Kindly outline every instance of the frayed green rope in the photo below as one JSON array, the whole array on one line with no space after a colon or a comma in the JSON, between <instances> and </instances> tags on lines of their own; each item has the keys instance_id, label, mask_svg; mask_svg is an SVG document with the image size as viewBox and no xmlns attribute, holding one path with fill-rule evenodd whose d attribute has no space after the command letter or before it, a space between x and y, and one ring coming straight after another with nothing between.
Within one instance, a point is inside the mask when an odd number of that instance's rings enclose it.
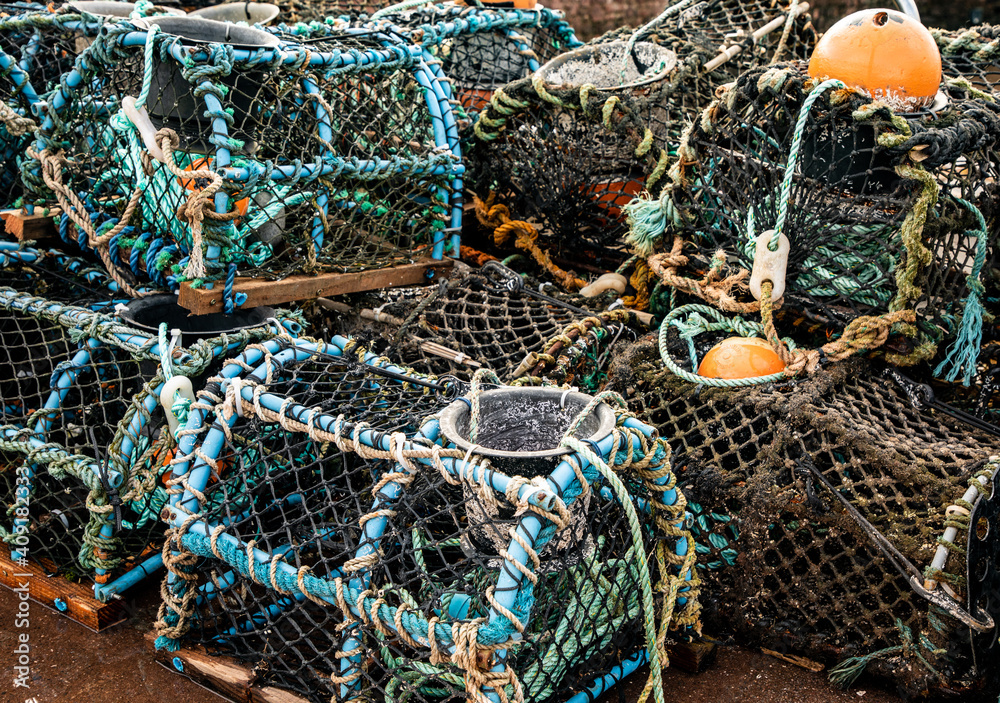
<instances>
[{"instance_id":1,"label":"frayed green rope","mask_svg":"<svg viewBox=\"0 0 1000 703\"><path fill-rule=\"evenodd\" d=\"M950 367L943 379L952 382L956 381L961 373L964 386L969 386L977 370L977 363L982 341L984 311L981 300L985 292L985 288L980 278L987 251L987 228L985 218L977 207L970 202L956 197L955 201L967 208L976 218L978 229L965 231L967 236L975 236L977 240L977 247L972 269L966 279L968 290L961 321L956 337L944 359L934 370L934 375L939 377Z\"/></svg>"}]
</instances>

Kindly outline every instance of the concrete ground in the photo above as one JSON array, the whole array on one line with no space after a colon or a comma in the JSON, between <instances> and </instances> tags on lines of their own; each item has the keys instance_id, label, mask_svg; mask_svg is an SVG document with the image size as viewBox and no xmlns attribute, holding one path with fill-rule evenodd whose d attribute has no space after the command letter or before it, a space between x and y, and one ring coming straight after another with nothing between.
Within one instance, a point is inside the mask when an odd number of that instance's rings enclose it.
<instances>
[{"instance_id":1,"label":"concrete ground","mask_svg":"<svg viewBox=\"0 0 1000 703\"><path fill-rule=\"evenodd\" d=\"M219 703L226 700L152 660L150 644L144 637L154 619L158 602L156 585L152 583L135 596L128 621L98 635L58 613L32 602L30 615L31 675L28 689L12 686L15 651L18 630L14 628L15 594L0 586L0 703ZM830 687L823 673L813 673L761 653L734 647L722 647L714 666L700 675L690 675L673 668L665 673L664 687L669 703L899 703L899 698L865 684L845 692ZM622 694L625 701L635 701L643 686L645 670L641 670L626 681ZM618 692L610 692L605 701L619 701Z\"/></svg>"}]
</instances>

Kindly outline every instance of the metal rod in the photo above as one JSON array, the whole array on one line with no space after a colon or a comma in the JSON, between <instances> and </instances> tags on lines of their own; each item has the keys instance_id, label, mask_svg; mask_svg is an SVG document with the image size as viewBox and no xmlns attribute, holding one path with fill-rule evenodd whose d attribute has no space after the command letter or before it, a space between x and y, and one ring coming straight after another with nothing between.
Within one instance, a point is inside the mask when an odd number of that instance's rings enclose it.
<instances>
[{"instance_id":1,"label":"metal rod","mask_svg":"<svg viewBox=\"0 0 1000 703\"><path fill-rule=\"evenodd\" d=\"M708 62L703 66L702 71L706 73L711 72L743 51L743 44L737 44L721 50L720 54ZM755 31L751 35L755 42L771 32L783 26L787 19L787 15L782 15L773 19L769 22ZM797 17L809 10L808 2L802 2L792 10L793 17Z\"/></svg>"}]
</instances>

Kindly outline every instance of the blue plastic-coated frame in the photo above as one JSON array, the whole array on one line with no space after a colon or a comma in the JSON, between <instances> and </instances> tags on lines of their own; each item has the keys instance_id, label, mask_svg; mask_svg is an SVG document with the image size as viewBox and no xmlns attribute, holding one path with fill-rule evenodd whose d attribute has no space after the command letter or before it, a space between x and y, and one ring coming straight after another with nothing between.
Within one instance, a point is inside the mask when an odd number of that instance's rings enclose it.
<instances>
[{"instance_id":1,"label":"blue plastic-coated frame","mask_svg":"<svg viewBox=\"0 0 1000 703\"><path fill-rule=\"evenodd\" d=\"M174 478L186 478L185 492L173 498L164 518L174 527L182 530L181 543L191 553L208 558L219 558L207 542L211 536L224 552L253 557L251 562L228 564L236 573L248 568L250 578L265 584L277 577L283 584L294 583L302 576L295 567L224 532L214 533L216 525L201 517L198 495L205 490L211 471L210 462L219 457L225 445L226 428L231 428L239 418L231 410L214 414L214 422L206 427L209 417L203 410L191 414L174 467ZM335 355L341 354L348 340L337 336L330 344L303 342L282 349L278 342L245 352L237 363L228 365L221 375L219 395L238 393L245 406L254 404L290 419L308 417L310 426L322 432L348 437L368 447L390 452L392 441L386 432L364 426L354 427L349 419L308 408L258 386L264 382L269 370L291 361L307 359L317 351ZM479 632L490 643L515 643L521 638L502 608L526 620L531 614L518 611L517 601L526 585L522 571L513 562L525 567L531 563L522 541L540 550L539 536L549 521L530 511L521 517L515 529L521 540L511 539L501 567L496 570L495 598L499 608L491 607L487 624ZM549 492L525 485L519 487L518 498L545 514L552 510L557 499L580 482L570 461L563 459L547 477ZM439 458L447 473L476 485L488 486L503 496L514 477L452 456ZM376 551L390 518L381 515L366 521L355 560ZM430 443L445 446L437 420L431 417L399 451L426 449ZM356 618L361 614L358 598L370 585L368 570L355 571L346 585L348 605ZM361 655L347 655L361 644L352 634L353 624L345 632L341 653L341 677L349 678ZM618 669L591 683L591 691L605 691L645 660L637 654ZM329 582L344 573L338 572L320 579L307 574L305 582L313 595L337 607ZM406 488L395 482L382 486L369 511L374 512L403 493ZM607 462L616 440L610 435L592 443L593 449ZM648 438L654 437L654 429L634 418L625 418L622 424ZM439 625L435 632L443 651L451 653L450 626ZM663 504L676 504L679 499L677 488L662 492ZM681 557L687 554L687 539L677 538L673 551ZM498 649L495 672L505 670L505 649ZM629 434L632 452L640 456L644 444ZM433 460L417 457L411 459L435 471ZM409 628L416 616L407 612L409 633L421 639L419 632ZM168 587L183 588L183 583L169 574ZM576 453L572 458L586 470L590 463ZM351 685L341 684L341 696L350 697ZM668 474L654 482L666 486L672 478ZM270 366L259 363L266 352L272 357ZM396 625L387 620L382 623L390 632ZM689 582L694 575L688 570L681 578ZM494 692L484 691L491 699L500 700ZM677 604L684 605L688 599L681 594ZM612 496L604 488L600 493L607 499ZM397 465L394 470L406 473L404 467ZM161 641L159 646L173 646ZM638 507L649 510L648 504Z\"/></svg>"},{"instance_id":2,"label":"blue plastic-coated frame","mask_svg":"<svg viewBox=\"0 0 1000 703\"><path fill-rule=\"evenodd\" d=\"M23 426L8 426L4 431L5 437L27 443L36 449L48 447L48 436L68 394L76 384L78 376L90 368L93 355L100 350L107 350L117 356L124 353L137 360L145 360L159 365L162 358L159 339L130 328L118 319L54 301L41 301L9 289L0 289L0 308L28 317L54 316L58 324L64 327L69 335L81 334L80 347L65 363L59 365L51 381L51 389L43 407L25 418ZM160 404L159 395L164 385L161 381L152 391L123 401L141 404L145 412L126 413L116 430L119 452L109 457L106 467L101 467L90 458L78 455L79 469L90 473L100 481L102 468L109 486L115 490L123 489L126 478L122 471L130 472L138 458L139 447L135 446L135 439L147 433L146 423ZM273 328L273 322L267 321L256 331L211 339L199 343L196 357L192 351L182 347L174 350L173 363L177 373L203 373L212 362L238 352L255 339L288 333L285 328ZM96 568L95 595L104 600L130 587L162 565L162 555L157 555L134 567L111 583L101 583L107 572L102 568ZM5 242L0 248L0 256L26 261L37 258L37 253L30 250L18 250ZM17 487L30 497L39 465L28 463L23 474L30 483ZM15 516L12 530L26 532L31 519ZM109 522L101 527L100 538L110 539L115 535ZM12 559L24 556L15 546L12 550ZM88 336L96 329L99 337Z\"/></svg>"},{"instance_id":3,"label":"blue plastic-coated frame","mask_svg":"<svg viewBox=\"0 0 1000 703\"><path fill-rule=\"evenodd\" d=\"M317 50L289 39L290 33L281 31L279 47L257 49L231 48L233 71L250 70L286 71L307 65L315 75L331 77L374 71L408 71L420 86L434 146L428 155L412 159L361 159L334 153L329 146L335 129L320 100L301 102L317 102L310 112L326 145L309 161L255 163L253 169L233 165L233 156L228 147L230 128L222 117L228 105L217 97L208 78L191 88L212 117L211 149L212 169L234 186L254 182L263 172L271 183L312 182L321 177L335 180L343 174L355 182L380 180L390 176L431 180L426 184L436 201L446 204L450 211L444 227L427 227L431 258L441 259L448 253L458 256L463 165L447 84L423 61L421 49L388 35L378 35L383 49ZM51 96L36 143L37 151L59 147L59 124L68 118L74 95L91 90L91 76L96 75L102 57L125 51L138 53L146 47L150 32L125 20L100 36L101 52L85 51ZM160 54L184 67L209 62L222 45L185 45L160 31L152 38ZM178 240L176 234L159 226L139 235L152 238L158 252L169 252L175 267L189 262L190 242ZM211 242L202 245L208 280L232 278L234 271L227 252ZM317 188L311 235L317 253L323 243L324 222L333 204L326 186ZM215 212L229 212L229 196L222 188L215 194ZM133 276L142 279L150 275L137 262L115 261L116 266L131 267ZM310 77L301 79L303 94L321 94L321 90ZM181 279L173 273L160 278L159 283L176 290ZM332 43L352 32L331 32L327 26L321 35ZM338 202L337 208L358 208L360 203ZM267 260L257 263L266 277ZM227 282L227 309L232 294ZM105 115L113 111L108 107L100 106Z\"/></svg>"}]
</instances>

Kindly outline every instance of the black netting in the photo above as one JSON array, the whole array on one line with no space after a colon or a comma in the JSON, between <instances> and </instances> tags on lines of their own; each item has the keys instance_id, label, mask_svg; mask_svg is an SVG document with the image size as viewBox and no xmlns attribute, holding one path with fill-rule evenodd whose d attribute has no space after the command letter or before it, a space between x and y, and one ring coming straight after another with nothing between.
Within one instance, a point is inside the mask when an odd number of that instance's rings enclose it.
<instances>
[{"instance_id":1,"label":"black netting","mask_svg":"<svg viewBox=\"0 0 1000 703\"><path fill-rule=\"evenodd\" d=\"M536 219L554 250L574 257L579 246L620 249L626 228L621 209L646 187L657 193L662 186L666 160L674 156L681 130L713 99L716 87L735 79L744 70L771 61L783 33L781 25L755 42L746 42L740 54L706 71L703 67L725 47L774 20L786 17L785 8L769 2L718 0L692 6L667 19L640 40L634 53L638 64L625 60L626 29L607 34L580 50L562 56L538 76L505 86L498 106L486 111L476 127L478 139L471 147L469 186L483 197L491 190L519 216ZM816 39L805 14L793 21L784 56L806 57Z\"/></svg>"},{"instance_id":2,"label":"black netting","mask_svg":"<svg viewBox=\"0 0 1000 703\"><path fill-rule=\"evenodd\" d=\"M116 284L109 279L103 268L99 264L55 250L22 249L18 251L11 251L7 259L8 264L1 269L4 284L22 294L68 303L98 311L110 312L115 304L128 301L116 289ZM0 260L5 253L0 243Z\"/></svg>"},{"instance_id":3,"label":"black netting","mask_svg":"<svg viewBox=\"0 0 1000 703\"><path fill-rule=\"evenodd\" d=\"M83 14L77 9L64 4L57 10L52 6L24 3L0 3L0 121L0 205L11 208L24 193L19 170L25 151L33 140L33 132L38 120L33 110L73 67L77 56L89 46L105 22L116 20L113 16L102 14ZM123 2L114 12L120 17L126 17L135 7ZM100 9L86 7L88 12L110 13L113 7L105 3ZM155 15L167 11L155 6L145 13ZM98 3L80 3L82 8Z\"/></svg>"},{"instance_id":4,"label":"black netting","mask_svg":"<svg viewBox=\"0 0 1000 703\"><path fill-rule=\"evenodd\" d=\"M508 83L528 76L553 57L580 44L572 29L562 18L562 13L539 6L532 10L520 10L464 7L459 5L430 5L398 13L387 14L384 18L410 36L440 63L440 69L451 83L453 94L467 116L473 117L487 106L494 90Z\"/></svg>"},{"instance_id":5,"label":"black netting","mask_svg":"<svg viewBox=\"0 0 1000 703\"><path fill-rule=\"evenodd\" d=\"M975 88L988 92L996 92L995 86L1000 77L1000 68L996 64L994 58L997 52L997 41L999 29L992 25L986 24L955 31L931 30L942 54L942 70L946 78L959 78L968 80Z\"/></svg>"},{"instance_id":6,"label":"black netting","mask_svg":"<svg viewBox=\"0 0 1000 703\"><path fill-rule=\"evenodd\" d=\"M218 369L217 356L240 351L247 343L273 334L262 319L243 319L248 329L232 331L227 317L219 329L218 320L184 319L173 300L157 304L143 300L155 323L150 335L124 325L120 319L34 295L34 291L59 292L83 302L87 293L100 294L86 282L86 268L74 270L80 261L50 253L34 263L8 268L11 278L21 278L27 291L0 288L0 396L3 400L0 445L4 453L4 485L0 487L4 512L0 530L4 540L18 546L17 523L26 520L29 551L47 569L76 578L85 574L104 583L153 551L164 530L157 516L166 499L166 486L160 480L175 446L158 396L171 371L163 370L155 329L159 320L169 321L186 332L171 359L173 373L189 376L196 386ZM45 267L64 268L61 275L48 275ZM29 488L17 488L26 475L32 478ZM113 294L108 293L101 308L110 306ZM27 518L17 513L23 504L29 511Z\"/></svg>"},{"instance_id":7,"label":"black netting","mask_svg":"<svg viewBox=\"0 0 1000 703\"><path fill-rule=\"evenodd\" d=\"M355 677L348 690L358 701L467 700L461 669L453 666L427 666L424 654L395 635L385 636L372 625L347 629L333 607L283 595L236 573L224 562L208 558L195 566L201 584L218 584L215 597L205 599L185 638L251 664L260 681L291 690L317 703L345 693L330 675ZM535 594L537 604L523 644L507 660L519 672L527 701L541 701L581 689L635 651L640 614L638 577L630 563L627 525L617 505L594 496L584 529L570 531L543 559ZM258 425L244 433L256 441L236 451L241 457L273 452L299 461L258 465L255 473L243 459L228 478L212 488L209 499L230 507L210 515L213 521L230 516L237 519L225 532L294 564L309 567L313 576L333 578L364 544L359 531L344 526L371 510L372 482L390 470L384 463L363 462L352 456L320 455L313 461L303 460L317 445ZM451 486L435 474L421 474L407 488L406 499L391 504L396 514L382 538L378 564L367 577L392 606L404 603L428 616L439 612L442 621L486 616L490 606L484 595L500 565L494 540L505 539L473 491ZM289 506L287 496L293 491L303 496L302 504ZM361 646L355 661L337 656ZM242 515L250 500L259 506Z\"/></svg>"},{"instance_id":8,"label":"black netting","mask_svg":"<svg viewBox=\"0 0 1000 703\"><path fill-rule=\"evenodd\" d=\"M870 669L892 678L906 691L917 692L930 688L979 688L981 675L997 665L991 648L973 645L968 626L918 595L909 580L915 572L918 586L933 578L938 588L956 594L949 607L975 613L965 594L966 559L958 546L941 566L931 566L942 537L971 480L996 450L998 440L931 408L918 409L908 395L913 385L898 382L867 362L843 362L807 379L738 390L694 386L678 379L661 365L655 343L645 340L632 349L612 371L608 388L630 391L629 404L672 443L679 480L691 502L702 577L709 583L703 598L710 626L772 649L836 661L893 647L911 636L929 665L924 667L910 650L901 660L886 654L871 658ZM918 570L903 573L871 536L876 531ZM671 332L667 345L681 359L687 346ZM933 643L929 650L920 643L923 636Z\"/></svg>"},{"instance_id":9,"label":"black netting","mask_svg":"<svg viewBox=\"0 0 1000 703\"><path fill-rule=\"evenodd\" d=\"M350 331L386 348L386 353L419 371L468 379L477 368L490 368L508 382L529 353L542 352L547 342L572 323L594 315L609 302L604 296L590 300L562 295L554 301L540 298L524 288L508 289L509 277L498 273L501 269L488 268L458 277L413 295L385 293L385 298L369 316L379 319L381 323ZM308 314L312 325L328 334L344 332L342 316L330 313L321 307Z\"/></svg>"}]
</instances>

